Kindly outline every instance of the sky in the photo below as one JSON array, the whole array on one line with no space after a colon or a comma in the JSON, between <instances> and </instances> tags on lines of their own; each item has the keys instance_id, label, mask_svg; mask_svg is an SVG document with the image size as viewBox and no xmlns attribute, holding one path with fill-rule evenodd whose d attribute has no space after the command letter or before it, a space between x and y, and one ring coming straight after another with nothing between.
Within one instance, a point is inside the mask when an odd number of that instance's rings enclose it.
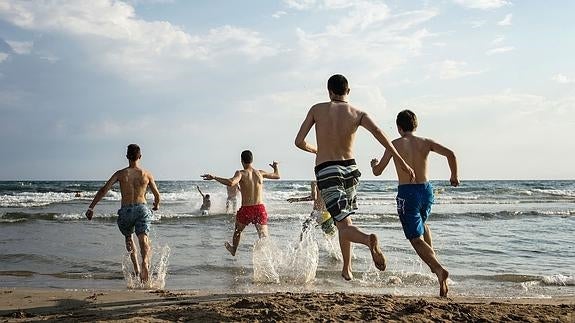
<instances>
[{"instance_id":1,"label":"sky","mask_svg":"<svg viewBox=\"0 0 575 323\"><path fill-rule=\"evenodd\" d=\"M394 120L398 112L407 108L415 112L419 120L418 135L431 138L456 152L461 180L486 179L574 179L575 140L575 26L573 1L454 0L433 1L265 0L227 1L219 0L89 0L0 0L0 180L104 180L126 165L125 153L127 144L136 143L142 147L142 166L152 172L157 180L197 180L204 172L230 178L240 166L240 151L252 149L256 168L272 170L267 164L277 159L283 179L312 179L315 156L295 148L294 138L311 105L329 100L325 82L333 74L344 74L350 82L350 103L369 114L391 140L398 136ZM383 155L384 148L364 129L358 130L354 155L365 179L374 179L368 162ZM430 159L429 179L450 179L446 158L434 154ZM379 179L395 179L395 171L391 165ZM307 141L315 142L312 129Z\"/></svg>"}]
</instances>

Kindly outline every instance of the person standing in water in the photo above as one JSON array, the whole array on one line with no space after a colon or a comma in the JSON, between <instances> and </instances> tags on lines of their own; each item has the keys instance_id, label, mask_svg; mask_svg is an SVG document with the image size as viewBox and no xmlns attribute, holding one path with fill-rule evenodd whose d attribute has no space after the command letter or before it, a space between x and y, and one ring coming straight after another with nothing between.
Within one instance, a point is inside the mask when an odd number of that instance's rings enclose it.
<instances>
[{"instance_id":1,"label":"person standing in water","mask_svg":"<svg viewBox=\"0 0 575 323\"><path fill-rule=\"evenodd\" d=\"M130 165L123 169L116 171L94 197L85 214L88 220L92 220L94 213L94 209L98 202L103 198L116 182L119 182L121 194L121 207L118 211L117 225L125 238L126 249L129 252L136 276L139 276L141 281L145 284L149 279L149 270L151 251L151 244L148 235L150 228L152 217L152 213L146 204L146 192L149 187L154 196L154 201L152 210L158 210L160 202L160 195L153 177L152 173L140 167L139 161L142 157L140 147L134 143L127 146L127 152L126 156ZM140 268L133 238L134 231L138 239L142 260Z\"/></svg>"},{"instance_id":2,"label":"person standing in water","mask_svg":"<svg viewBox=\"0 0 575 323\"><path fill-rule=\"evenodd\" d=\"M196 186L199 193L201 194L202 198L202 204L200 207L201 216L202 215L209 215L209 213L211 206L210 194L205 194L200 190L199 186Z\"/></svg>"},{"instance_id":3,"label":"person standing in water","mask_svg":"<svg viewBox=\"0 0 575 323\"><path fill-rule=\"evenodd\" d=\"M336 222L343 261L342 276L346 281L353 278L351 263L351 242L360 243L368 246L376 268L382 271L386 269L386 260L379 246L378 237L374 234L366 234L353 225L349 215L354 214L357 208L356 197L356 187L359 183L360 172L353 156L353 147L356 131L361 126L368 130L385 148L389 149L401 168L413 178L413 171L399 155L386 136L367 114L348 103L347 97L350 91L347 79L342 75L337 74L330 77L327 83L327 88L330 101L316 104L311 107L299 130L295 139L295 144L298 148L316 155L315 164L315 172L318 186L327 209ZM307 143L305 139L311 129L315 124L317 147Z\"/></svg>"},{"instance_id":4,"label":"person standing in water","mask_svg":"<svg viewBox=\"0 0 575 323\"><path fill-rule=\"evenodd\" d=\"M237 184L233 186L226 186L227 191L226 208L226 213L231 214L235 213L237 210L237 196L240 191L241 191L239 185Z\"/></svg>"},{"instance_id":5,"label":"person standing in water","mask_svg":"<svg viewBox=\"0 0 575 323\"><path fill-rule=\"evenodd\" d=\"M448 271L441 265L437 259L433 248L431 232L426 222L431 212L431 207L434 201L433 186L428 182L427 173L427 160L430 152L434 152L447 158L448 164L451 172L450 183L455 187L459 185L457 160L453 151L431 139L420 137L413 135L418 125L416 114L409 110L403 110L397 116L396 122L398 131L401 137L392 141L393 146L408 163L413 166L415 173L415 183L411 182L410 176L394 160L399 184L397 196L397 210L405 235L419 256L430 268L432 272L436 274L440 287L440 296L447 296L448 290L447 280L449 275ZM372 159L371 163L373 174L379 176L387 166L392 156L387 149L380 161Z\"/></svg>"},{"instance_id":6,"label":"person standing in water","mask_svg":"<svg viewBox=\"0 0 575 323\"><path fill-rule=\"evenodd\" d=\"M268 172L253 168L253 155L251 151L246 150L241 153L241 162L243 169L237 170L232 178L223 178L208 174L200 175L205 180L215 180L220 183L229 186L233 186L239 184L242 198L242 204L236 215L236 220L232 243L225 242L225 246L232 256L235 256L240 240L242 232L249 223L254 223L260 239L268 236L268 229L267 227L268 217L265 206L263 203L263 179L280 179L278 164L275 160L269 166L273 168L273 172Z\"/></svg>"}]
</instances>

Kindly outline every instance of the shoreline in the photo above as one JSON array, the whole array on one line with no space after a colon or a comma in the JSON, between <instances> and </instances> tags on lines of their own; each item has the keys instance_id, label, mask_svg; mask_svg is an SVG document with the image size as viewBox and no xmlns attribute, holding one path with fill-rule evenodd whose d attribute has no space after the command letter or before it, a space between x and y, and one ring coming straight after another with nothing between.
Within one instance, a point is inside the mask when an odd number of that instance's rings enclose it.
<instances>
[{"instance_id":1,"label":"shoreline","mask_svg":"<svg viewBox=\"0 0 575 323\"><path fill-rule=\"evenodd\" d=\"M376 320L395 321L420 321L425 320L440 321L500 321L504 320L521 321L546 321L575 322L575 296L566 296L547 298L484 298L455 296L446 298L432 297L394 296L383 294L337 293L295 293L287 292L252 294L213 294L205 291L157 290L58 289L44 288L0 288L0 321L19 322L46 320L69 321L137 321L142 322L175 321L179 320L197 322L232 321L362 321Z\"/></svg>"}]
</instances>

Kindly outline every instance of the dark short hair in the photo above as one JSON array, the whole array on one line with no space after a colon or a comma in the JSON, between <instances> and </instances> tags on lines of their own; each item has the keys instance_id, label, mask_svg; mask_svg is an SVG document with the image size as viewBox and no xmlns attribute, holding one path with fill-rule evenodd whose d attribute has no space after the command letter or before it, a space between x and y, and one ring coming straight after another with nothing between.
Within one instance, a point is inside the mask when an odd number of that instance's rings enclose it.
<instances>
[{"instance_id":1,"label":"dark short hair","mask_svg":"<svg viewBox=\"0 0 575 323\"><path fill-rule=\"evenodd\" d=\"M135 161L139 159L141 155L141 151L139 146L136 144L129 144L127 148L127 152L126 156L128 160L133 161Z\"/></svg>"},{"instance_id":2,"label":"dark short hair","mask_svg":"<svg viewBox=\"0 0 575 323\"><path fill-rule=\"evenodd\" d=\"M330 91L337 95L346 95L349 88L348 87L348 82L346 78L342 75L340 74L336 74L332 76L328 79L328 81L327 86L329 91Z\"/></svg>"},{"instance_id":3,"label":"dark short hair","mask_svg":"<svg viewBox=\"0 0 575 323\"><path fill-rule=\"evenodd\" d=\"M241 161L246 164L251 164L253 161L253 156L252 152L248 150L244 150L241 154Z\"/></svg>"},{"instance_id":4,"label":"dark short hair","mask_svg":"<svg viewBox=\"0 0 575 323\"><path fill-rule=\"evenodd\" d=\"M205 197L209 199L210 198L210 194L206 194Z\"/></svg>"},{"instance_id":5,"label":"dark short hair","mask_svg":"<svg viewBox=\"0 0 575 323\"><path fill-rule=\"evenodd\" d=\"M396 120L397 127L398 126L404 131L413 131L417 129L418 123L415 113L410 110L406 109L398 113Z\"/></svg>"}]
</instances>

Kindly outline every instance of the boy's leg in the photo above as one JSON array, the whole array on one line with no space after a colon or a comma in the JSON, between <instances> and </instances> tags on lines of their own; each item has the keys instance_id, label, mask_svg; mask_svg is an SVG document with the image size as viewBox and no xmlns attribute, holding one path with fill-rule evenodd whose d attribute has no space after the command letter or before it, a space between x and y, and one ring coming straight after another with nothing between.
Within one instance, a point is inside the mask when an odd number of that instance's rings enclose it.
<instances>
[{"instance_id":1,"label":"boy's leg","mask_svg":"<svg viewBox=\"0 0 575 323\"><path fill-rule=\"evenodd\" d=\"M380 270L385 270L386 265L384 256L379 248L377 236L374 233L369 235L364 233L352 224L351 218L348 215L344 220L336 222L336 226L338 227L340 247L342 252L343 263L342 276L347 280L352 279L351 264L351 242L360 243L369 247L375 266Z\"/></svg>"},{"instance_id":2,"label":"boy's leg","mask_svg":"<svg viewBox=\"0 0 575 323\"><path fill-rule=\"evenodd\" d=\"M150 241L146 233L142 233L138 235L139 245L142 259L140 279L144 283L149 280L149 262L151 255L151 248Z\"/></svg>"},{"instance_id":3,"label":"boy's leg","mask_svg":"<svg viewBox=\"0 0 575 323\"><path fill-rule=\"evenodd\" d=\"M432 238L430 229L426 223L424 226L424 237L423 235L424 240L432 249L433 252Z\"/></svg>"},{"instance_id":4,"label":"boy's leg","mask_svg":"<svg viewBox=\"0 0 575 323\"><path fill-rule=\"evenodd\" d=\"M256 229L258 233L258 235L260 239L268 236L268 228L267 224L265 225L255 224Z\"/></svg>"},{"instance_id":5,"label":"boy's leg","mask_svg":"<svg viewBox=\"0 0 575 323\"><path fill-rule=\"evenodd\" d=\"M426 242L422 236L409 240L415 250L419 256L430 268L432 272L437 275L440 286L440 296L447 296L448 289L447 280L449 274L447 270L440 264L436 258L434 251L430 245Z\"/></svg>"},{"instance_id":6,"label":"boy's leg","mask_svg":"<svg viewBox=\"0 0 575 323\"><path fill-rule=\"evenodd\" d=\"M140 272L135 246L132 235L131 234L126 236L125 237L126 250L129 252L131 260L133 264L133 267L136 275L139 276Z\"/></svg>"},{"instance_id":7,"label":"boy's leg","mask_svg":"<svg viewBox=\"0 0 575 323\"><path fill-rule=\"evenodd\" d=\"M230 243L226 241L225 244L226 249L229 251L232 256L235 256L235 254L237 250L241 236L242 231L243 231L246 226L246 225L236 221L235 226L235 228L232 241L232 245L230 245Z\"/></svg>"}]
</instances>

